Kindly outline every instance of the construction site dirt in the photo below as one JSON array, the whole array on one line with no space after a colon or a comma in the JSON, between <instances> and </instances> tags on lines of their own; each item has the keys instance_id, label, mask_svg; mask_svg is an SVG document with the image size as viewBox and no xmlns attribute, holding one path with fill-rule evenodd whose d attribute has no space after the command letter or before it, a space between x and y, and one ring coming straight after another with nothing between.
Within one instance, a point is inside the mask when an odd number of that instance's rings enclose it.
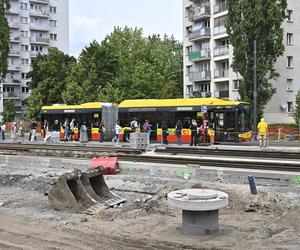
<instances>
[{"instance_id":1,"label":"construction site dirt","mask_svg":"<svg viewBox=\"0 0 300 250\"><path fill-rule=\"evenodd\" d=\"M187 178L169 178L162 176L153 176L149 173L133 174L125 172L116 175L104 177L107 184L113 192L127 201L93 215L69 213L55 210L50 204L46 195L56 178L63 173L74 170L74 165L66 164L63 168L54 164L47 166L36 164L31 166L19 164L17 165L0 163L0 249L299 249L300 241L300 193L298 184L293 185L277 186L272 185L258 186L258 195L250 195L249 185L201 181L194 182ZM167 192L191 187L196 188L209 188L223 191L229 194L229 207L220 210L220 231L216 234L201 236L193 236L183 235L181 231L181 211L169 207L166 200ZM87 169L88 165L82 164L81 170Z\"/></svg>"}]
</instances>

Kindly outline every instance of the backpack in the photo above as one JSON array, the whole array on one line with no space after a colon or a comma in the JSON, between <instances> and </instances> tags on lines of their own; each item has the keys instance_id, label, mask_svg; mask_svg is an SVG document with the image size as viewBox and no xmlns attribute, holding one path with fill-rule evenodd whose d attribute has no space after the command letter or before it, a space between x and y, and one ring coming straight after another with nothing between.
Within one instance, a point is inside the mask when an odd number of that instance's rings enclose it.
<instances>
[{"instance_id":1,"label":"backpack","mask_svg":"<svg viewBox=\"0 0 300 250\"><path fill-rule=\"evenodd\" d=\"M148 125L146 124L144 124L143 128L144 132L147 132L148 130Z\"/></svg>"}]
</instances>

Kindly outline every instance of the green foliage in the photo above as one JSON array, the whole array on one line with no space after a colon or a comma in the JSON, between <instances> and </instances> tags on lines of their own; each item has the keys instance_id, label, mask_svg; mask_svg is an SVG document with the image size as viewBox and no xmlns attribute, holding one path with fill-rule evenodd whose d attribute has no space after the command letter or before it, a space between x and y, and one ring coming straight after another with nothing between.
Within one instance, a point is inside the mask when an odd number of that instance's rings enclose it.
<instances>
[{"instance_id":1,"label":"green foliage","mask_svg":"<svg viewBox=\"0 0 300 250\"><path fill-rule=\"evenodd\" d=\"M43 105L43 97L41 93L38 88L37 88L33 90L29 98L26 99L26 119L30 120L33 118L37 118L35 119L40 120L40 111Z\"/></svg>"},{"instance_id":2,"label":"green foliage","mask_svg":"<svg viewBox=\"0 0 300 250\"><path fill-rule=\"evenodd\" d=\"M9 47L10 33L9 26L7 20L5 16L5 12L7 12L10 8L10 1L8 0L0 0L0 78L4 78L6 76L7 70L7 66L8 68L7 62L9 51Z\"/></svg>"},{"instance_id":3,"label":"green foliage","mask_svg":"<svg viewBox=\"0 0 300 250\"><path fill-rule=\"evenodd\" d=\"M60 51L56 48L49 48L48 55L38 55L37 59L32 62L33 67L32 71L28 73L28 77L32 79L29 83L30 88L33 90L30 96L27 100L27 107L29 118L36 117L37 119L36 112L37 107L41 107L43 105L51 105L54 103L62 103L63 101L62 93L65 88L65 82L67 75L70 70L72 65L76 63L76 59L67 55Z\"/></svg>"},{"instance_id":4,"label":"green foliage","mask_svg":"<svg viewBox=\"0 0 300 250\"><path fill-rule=\"evenodd\" d=\"M258 97L257 101L258 107L258 116L262 116L264 108L267 103L276 91L269 81L272 79L277 79L279 75L274 66L279 56L283 54L284 49L283 40L283 31L282 26L285 16L285 12L287 5L287 0L228 0L228 14L226 28L229 35L229 39L234 48L233 53L233 60L232 67L235 72L239 72L242 78L239 91L242 100L252 103L253 97L253 70L254 66L253 45L253 41L257 40L257 69L258 91Z\"/></svg>"},{"instance_id":5,"label":"green foliage","mask_svg":"<svg viewBox=\"0 0 300 250\"><path fill-rule=\"evenodd\" d=\"M15 101L13 100L4 100L3 107L4 105L4 110L5 111L1 112L1 116L3 116L3 121L6 122L10 122L14 120L15 114Z\"/></svg>"},{"instance_id":6,"label":"green foliage","mask_svg":"<svg viewBox=\"0 0 300 250\"><path fill-rule=\"evenodd\" d=\"M295 106L293 114L293 118L295 119L296 124L299 124L300 122L300 91L299 89L296 95Z\"/></svg>"},{"instance_id":7,"label":"green foliage","mask_svg":"<svg viewBox=\"0 0 300 250\"><path fill-rule=\"evenodd\" d=\"M54 103L77 104L88 102L106 101L119 103L125 99L148 98L173 98L182 96L182 87L183 83L182 72L183 63L182 60L182 44L174 39L166 36L162 38L156 35L148 37L143 37L142 29L133 29L126 27L123 29L117 28L100 43L94 41L85 48L81 53L77 61L65 55L56 49L50 47L48 55L38 56L37 60L33 62L33 70L29 73L28 77L33 77L30 86L33 91L27 102L28 111L28 115L37 118L37 110L43 105L50 105Z\"/></svg>"}]
</instances>

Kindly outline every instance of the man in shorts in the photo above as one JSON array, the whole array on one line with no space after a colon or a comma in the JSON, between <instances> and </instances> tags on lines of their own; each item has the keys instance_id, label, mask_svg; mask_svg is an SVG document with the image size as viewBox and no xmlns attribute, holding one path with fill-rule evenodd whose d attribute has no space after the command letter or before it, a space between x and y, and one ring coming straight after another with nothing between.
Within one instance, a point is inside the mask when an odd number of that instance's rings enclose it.
<instances>
[{"instance_id":1,"label":"man in shorts","mask_svg":"<svg viewBox=\"0 0 300 250\"><path fill-rule=\"evenodd\" d=\"M257 126L259 139L260 147L266 147L266 142L268 129L268 125L264 120L262 117L261 119Z\"/></svg>"}]
</instances>

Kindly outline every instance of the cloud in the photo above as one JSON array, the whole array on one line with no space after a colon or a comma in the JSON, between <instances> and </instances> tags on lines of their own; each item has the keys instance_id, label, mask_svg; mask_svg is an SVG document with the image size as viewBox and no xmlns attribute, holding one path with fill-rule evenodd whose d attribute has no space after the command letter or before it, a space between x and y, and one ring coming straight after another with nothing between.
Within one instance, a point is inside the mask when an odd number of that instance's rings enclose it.
<instances>
[{"instance_id":1,"label":"cloud","mask_svg":"<svg viewBox=\"0 0 300 250\"><path fill-rule=\"evenodd\" d=\"M70 23L70 44L72 49L71 49L70 53L75 56L79 56L78 55L84 47L94 40L100 41L103 40L103 39L105 35L102 29L102 19L98 17L94 18L89 18L85 16L75 16L71 18Z\"/></svg>"}]
</instances>

